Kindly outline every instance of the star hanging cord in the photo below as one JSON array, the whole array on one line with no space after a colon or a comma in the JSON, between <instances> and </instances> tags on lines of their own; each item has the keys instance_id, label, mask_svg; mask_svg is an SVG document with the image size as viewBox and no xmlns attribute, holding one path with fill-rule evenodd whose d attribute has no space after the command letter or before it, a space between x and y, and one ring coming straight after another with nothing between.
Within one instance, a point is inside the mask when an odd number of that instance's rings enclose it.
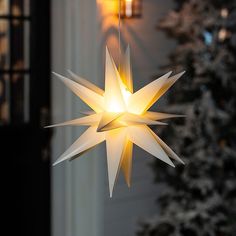
<instances>
[{"instance_id":1,"label":"star hanging cord","mask_svg":"<svg viewBox=\"0 0 236 236\"><path fill-rule=\"evenodd\" d=\"M128 186L130 186L131 180L132 157L133 143L164 162L174 167L174 165L170 158L178 161L184 164L182 160L147 126L150 125L167 125L159 120L177 117L182 117L182 115L169 114L147 111L185 72L180 73L171 77L171 72L166 74L150 83L136 92L133 92L133 84L130 57L130 50L128 46L126 52L121 61L119 73L113 59L110 55L106 47L105 80L105 91L99 88L95 85L69 71L72 80L58 74L54 73L57 77L63 81L65 85L85 102L94 111L85 112L86 116L81 118L54 125L47 127L66 126L90 126L68 149L54 164L55 165L66 160L71 160L78 157L85 152L106 140L108 172L109 182L110 197L112 197L113 188L119 172L120 168L122 169Z\"/></svg>"}]
</instances>

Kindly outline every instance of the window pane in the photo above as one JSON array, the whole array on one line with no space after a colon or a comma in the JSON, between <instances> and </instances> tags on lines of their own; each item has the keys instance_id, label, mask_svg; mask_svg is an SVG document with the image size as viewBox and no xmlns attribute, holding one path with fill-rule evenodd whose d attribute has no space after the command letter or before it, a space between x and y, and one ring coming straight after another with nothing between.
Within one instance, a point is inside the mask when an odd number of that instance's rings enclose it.
<instances>
[{"instance_id":1,"label":"window pane","mask_svg":"<svg viewBox=\"0 0 236 236\"><path fill-rule=\"evenodd\" d=\"M9 113L10 107L10 87L9 76L5 74L0 74L0 125L9 123L10 119L10 111Z\"/></svg>"},{"instance_id":2,"label":"window pane","mask_svg":"<svg viewBox=\"0 0 236 236\"><path fill-rule=\"evenodd\" d=\"M14 74L12 75L11 86L11 115L12 113L11 121L12 123L17 124L29 121L29 77L28 75L20 74Z\"/></svg>"},{"instance_id":3,"label":"window pane","mask_svg":"<svg viewBox=\"0 0 236 236\"><path fill-rule=\"evenodd\" d=\"M0 70L8 69L9 67L9 25L7 20L0 20Z\"/></svg>"},{"instance_id":4,"label":"window pane","mask_svg":"<svg viewBox=\"0 0 236 236\"><path fill-rule=\"evenodd\" d=\"M29 49L30 45L29 34L29 22L25 21L14 20L13 22L12 31L12 36L11 34L12 39L11 58L12 65L12 69L15 70L28 69L29 67Z\"/></svg>"},{"instance_id":5,"label":"window pane","mask_svg":"<svg viewBox=\"0 0 236 236\"><path fill-rule=\"evenodd\" d=\"M12 15L16 16L20 16L24 14L23 11L23 0L12 0L11 11L12 9Z\"/></svg>"},{"instance_id":6,"label":"window pane","mask_svg":"<svg viewBox=\"0 0 236 236\"><path fill-rule=\"evenodd\" d=\"M9 12L9 0L0 0L0 15L7 15Z\"/></svg>"},{"instance_id":7,"label":"window pane","mask_svg":"<svg viewBox=\"0 0 236 236\"><path fill-rule=\"evenodd\" d=\"M24 15L25 16L29 15L30 4L29 6L29 4L30 0L12 0L12 5L11 10L12 8L12 14L15 16L20 16Z\"/></svg>"}]
</instances>

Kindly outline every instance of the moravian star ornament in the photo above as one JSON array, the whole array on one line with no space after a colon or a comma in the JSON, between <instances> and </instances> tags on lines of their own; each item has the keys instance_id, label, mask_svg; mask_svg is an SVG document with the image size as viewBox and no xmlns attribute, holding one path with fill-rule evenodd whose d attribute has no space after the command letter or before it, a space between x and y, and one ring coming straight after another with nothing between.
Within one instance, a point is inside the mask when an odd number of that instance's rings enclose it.
<instances>
[{"instance_id":1,"label":"moravian star ornament","mask_svg":"<svg viewBox=\"0 0 236 236\"><path fill-rule=\"evenodd\" d=\"M112 197L113 190L120 168L122 169L128 186L130 186L131 182L132 156L133 144L135 144L162 161L174 167L174 165L171 159L184 163L148 126L151 125L167 125L159 120L168 118L181 117L182 115L169 114L147 111L184 73L183 72L170 77L171 72L168 73L148 84L144 87L133 93L133 85L130 58L130 51L128 46L125 54L122 58L119 72L107 48L106 49L105 76L105 90L100 89L99 87L69 71L72 80L56 73L54 73L66 86L86 103L93 111L84 112L84 117L49 126L47 127L66 126L88 126L88 128L68 149L54 164L55 165L66 160L71 160L78 157L85 152L106 140L107 161L110 197Z\"/></svg>"}]
</instances>

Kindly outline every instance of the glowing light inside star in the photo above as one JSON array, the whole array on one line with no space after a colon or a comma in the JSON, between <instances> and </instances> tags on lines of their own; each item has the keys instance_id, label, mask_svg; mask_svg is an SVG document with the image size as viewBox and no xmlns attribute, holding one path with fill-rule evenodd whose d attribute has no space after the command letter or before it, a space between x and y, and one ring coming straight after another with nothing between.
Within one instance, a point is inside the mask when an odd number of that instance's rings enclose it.
<instances>
[{"instance_id":1,"label":"glowing light inside star","mask_svg":"<svg viewBox=\"0 0 236 236\"><path fill-rule=\"evenodd\" d=\"M125 103L128 104L129 99L132 94L127 88L123 89L122 88L122 93Z\"/></svg>"},{"instance_id":2,"label":"glowing light inside star","mask_svg":"<svg viewBox=\"0 0 236 236\"><path fill-rule=\"evenodd\" d=\"M66 152L61 155L54 165L66 160L70 160L81 155L95 146L105 141L106 142L108 173L110 196L112 196L114 185L120 169L123 171L128 187L131 183L132 157L133 144L137 145L162 161L174 167L172 159L184 163L147 125L167 125L160 120L176 117L180 117L180 115L169 114L147 111L177 80L178 80L184 72L178 74L170 77L171 72L168 73L148 84L144 87L133 93L133 82L130 59L130 51L128 47L127 50L121 62L120 72L117 68L107 48L106 51L105 76L105 91L90 82L80 77L69 71L73 80L67 78L58 74L54 73L58 78L62 80L67 87L84 101L93 111L83 112L88 115L81 118L54 125L47 127L66 126L90 126L69 148Z\"/></svg>"},{"instance_id":3,"label":"glowing light inside star","mask_svg":"<svg viewBox=\"0 0 236 236\"><path fill-rule=\"evenodd\" d=\"M125 112L124 108L122 107L117 99L110 99L112 100L108 101L106 109L107 112L118 113Z\"/></svg>"}]
</instances>

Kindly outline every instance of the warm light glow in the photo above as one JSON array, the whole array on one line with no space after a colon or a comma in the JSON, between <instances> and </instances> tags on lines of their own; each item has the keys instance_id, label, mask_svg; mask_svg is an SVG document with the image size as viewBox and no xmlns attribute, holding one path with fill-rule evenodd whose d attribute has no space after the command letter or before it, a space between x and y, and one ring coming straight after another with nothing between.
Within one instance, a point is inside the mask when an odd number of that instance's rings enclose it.
<instances>
[{"instance_id":1,"label":"warm light glow","mask_svg":"<svg viewBox=\"0 0 236 236\"><path fill-rule=\"evenodd\" d=\"M122 89L122 93L124 100L126 104L127 106L128 104L129 99L132 94L128 89L129 88L124 88L126 89Z\"/></svg>"},{"instance_id":2,"label":"warm light glow","mask_svg":"<svg viewBox=\"0 0 236 236\"><path fill-rule=\"evenodd\" d=\"M119 101L116 100L116 99L112 99L114 100L110 100L107 104L106 109L107 112L117 112L115 113L125 112L125 111L121 105L120 105Z\"/></svg>"},{"instance_id":3,"label":"warm light glow","mask_svg":"<svg viewBox=\"0 0 236 236\"><path fill-rule=\"evenodd\" d=\"M183 74L183 72L169 78L171 71L137 91L133 93L133 84L130 59L130 52L128 48L121 62L120 73L117 68L107 48L106 51L105 74L105 92L97 86L70 72L72 80L58 74L53 73L59 78L94 111L84 112L87 116L55 125L49 127L73 125L78 126L90 126L76 141L56 162L56 164L68 159L72 159L79 156L93 147L106 140L108 172L110 196L112 196L114 185L118 175L119 170L122 169L128 186L130 186L131 181L132 157L133 143L137 145L162 161L174 167L174 163L170 159L174 159L182 163L183 162L147 125L167 125L158 120L176 117L180 117L177 115L154 112L147 111Z\"/></svg>"},{"instance_id":4,"label":"warm light glow","mask_svg":"<svg viewBox=\"0 0 236 236\"><path fill-rule=\"evenodd\" d=\"M221 31L218 32L218 37L219 41L224 42L229 36L230 35L228 31L226 30L228 29L223 28L219 30Z\"/></svg>"},{"instance_id":5,"label":"warm light glow","mask_svg":"<svg viewBox=\"0 0 236 236\"><path fill-rule=\"evenodd\" d=\"M222 10L221 8L221 17L223 18L227 18L229 13L227 8L223 8Z\"/></svg>"},{"instance_id":6,"label":"warm light glow","mask_svg":"<svg viewBox=\"0 0 236 236\"><path fill-rule=\"evenodd\" d=\"M125 0L125 13L126 17L132 17L132 0Z\"/></svg>"}]
</instances>

